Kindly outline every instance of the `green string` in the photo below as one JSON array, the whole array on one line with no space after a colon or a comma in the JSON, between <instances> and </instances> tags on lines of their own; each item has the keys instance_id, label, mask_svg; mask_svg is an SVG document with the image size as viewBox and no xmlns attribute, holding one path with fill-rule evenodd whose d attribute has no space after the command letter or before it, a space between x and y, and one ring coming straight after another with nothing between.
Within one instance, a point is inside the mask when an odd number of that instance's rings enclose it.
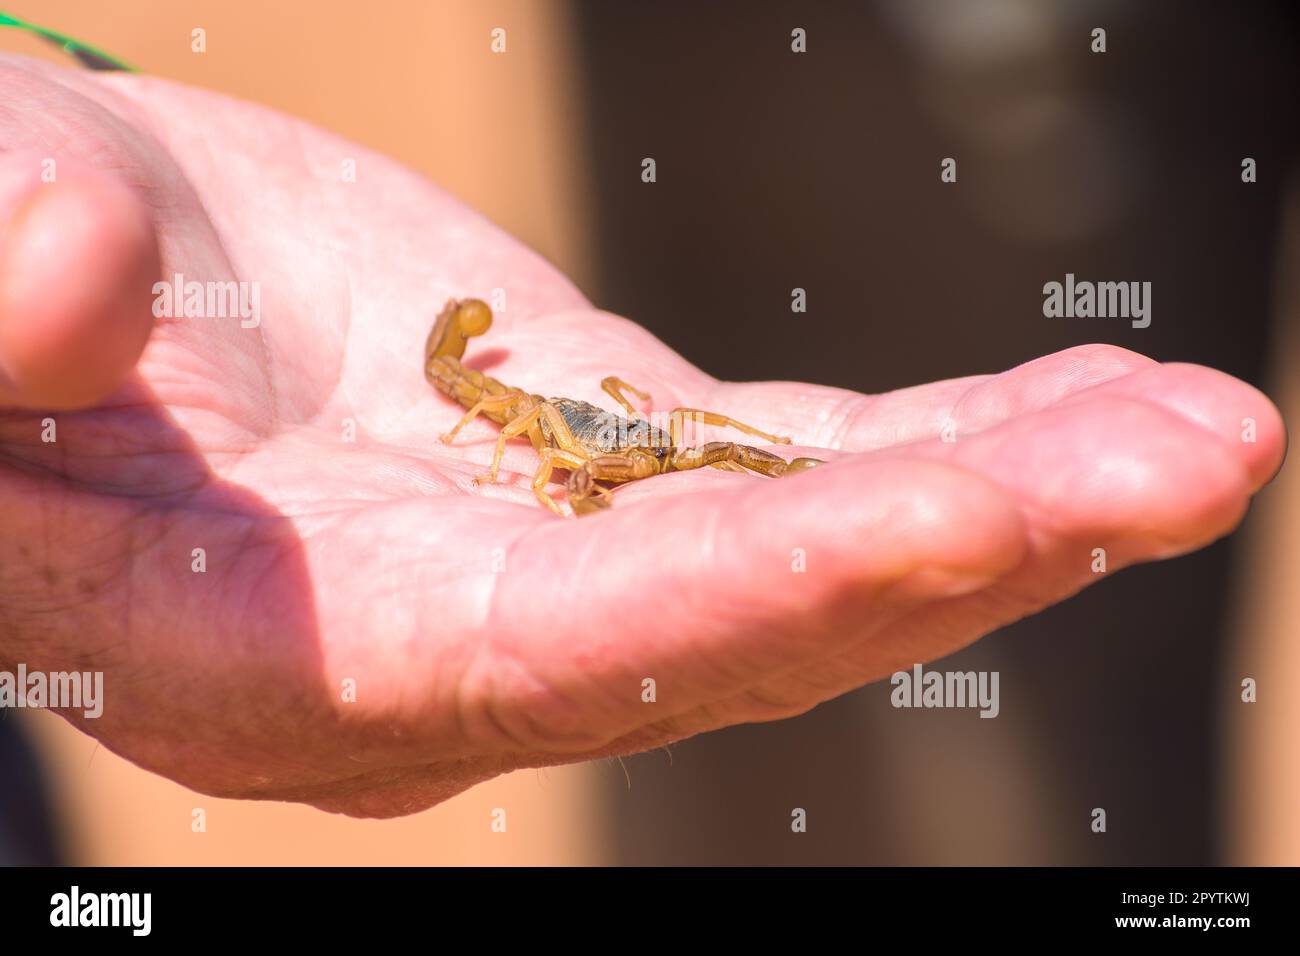
<instances>
[{"instance_id":1,"label":"green string","mask_svg":"<svg viewBox=\"0 0 1300 956\"><path fill-rule=\"evenodd\" d=\"M134 68L125 62L96 48L55 31L26 22L0 10L0 27L10 27L28 31L61 48L76 58L83 65L92 70L115 70L136 72Z\"/></svg>"}]
</instances>

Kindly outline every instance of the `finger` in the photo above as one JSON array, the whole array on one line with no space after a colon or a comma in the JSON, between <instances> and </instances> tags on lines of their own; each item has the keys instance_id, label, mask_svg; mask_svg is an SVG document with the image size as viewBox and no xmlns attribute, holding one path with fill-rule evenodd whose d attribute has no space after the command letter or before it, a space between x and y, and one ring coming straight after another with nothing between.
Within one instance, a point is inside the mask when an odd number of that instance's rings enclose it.
<instances>
[{"instance_id":1,"label":"finger","mask_svg":"<svg viewBox=\"0 0 1300 956\"><path fill-rule=\"evenodd\" d=\"M1147 402L1163 408L1200 427L1224 442L1227 452L1246 469L1253 490L1258 490L1278 472L1285 457L1287 442L1285 425L1277 408L1269 398L1252 386L1222 372L1202 366L1182 363L1170 363L1139 370L1096 387L1075 392L1063 404L1089 401L1102 396L1124 397Z\"/></svg>"},{"instance_id":2,"label":"finger","mask_svg":"<svg viewBox=\"0 0 1300 956\"><path fill-rule=\"evenodd\" d=\"M951 429L967 433L990 427L1012 417L1045 408L1071 394L1155 365L1154 361L1135 352L1108 345L1084 345L1036 359L997 375L981 375L953 379L875 395L865 395L847 390L789 382L757 383L718 383L707 400L714 406L741 420L756 421L792 436L797 444L850 451L862 451L931 438Z\"/></svg>"},{"instance_id":3,"label":"finger","mask_svg":"<svg viewBox=\"0 0 1300 956\"><path fill-rule=\"evenodd\" d=\"M1202 547L1230 532L1243 517L1252 491L1248 450L1234 453L1231 445L1177 413L1144 400L1098 394L1092 400L1052 408L953 443L934 441L910 447L906 456L945 461L972 470L1020 500L1032 546L1027 560L985 592L941 602L921 610L896 630L892 639L899 653L883 663L878 649L858 648L850 659L828 664L864 680L890 672L904 662L925 661L954 650L982 634L1056 602L1133 563L1175 556ZM897 449L877 453L885 458L902 454Z\"/></svg>"},{"instance_id":4,"label":"finger","mask_svg":"<svg viewBox=\"0 0 1300 956\"><path fill-rule=\"evenodd\" d=\"M104 173L60 161L56 182L38 182L39 162L28 157L6 157L0 164L0 221L5 223L0 240L0 405L58 410L92 406L120 386L140 357L152 327L151 289L160 272L158 249L150 217L142 202L129 188Z\"/></svg>"}]
</instances>

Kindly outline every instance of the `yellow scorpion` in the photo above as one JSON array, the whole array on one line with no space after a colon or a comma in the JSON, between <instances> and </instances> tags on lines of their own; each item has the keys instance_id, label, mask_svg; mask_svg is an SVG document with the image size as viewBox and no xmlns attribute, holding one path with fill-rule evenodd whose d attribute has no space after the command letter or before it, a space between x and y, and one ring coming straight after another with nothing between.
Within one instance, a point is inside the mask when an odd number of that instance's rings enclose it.
<instances>
[{"instance_id":1,"label":"yellow scorpion","mask_svg":"<svg viewBox=\"0 0 1300 956\"><path fill-rule=\"evenodd\" d=\"M568 469L567 500L577 516L609 507L612 497L609 487L666 473L710 466L777 477L809 469L823 463L820 459L801 457L788 461L758 448L727 442L711 442L698 447L682 447L686 419L714 426L730 427L777 444L790 444L791 438L773 435L718 413L680 406L669 413L667 432L643 419L624 395L625 390L648 402L650 396L613 375L602 380L602 387L631 417L624 418L580 400L541 397L507 385L461 364L468 338L484 334L492 323L492 311L479 299L449 300L437 318L425 344L425 376L431 384L469 410L441 440L450 444L458 432L481 414L502 425L489 473L474 480L478 483L496 483L506 441L526 434L539 454L540 462L531 486L541 504L562 516L562 509L545 490L555 468Z\"/></svg>"}]
</instances>

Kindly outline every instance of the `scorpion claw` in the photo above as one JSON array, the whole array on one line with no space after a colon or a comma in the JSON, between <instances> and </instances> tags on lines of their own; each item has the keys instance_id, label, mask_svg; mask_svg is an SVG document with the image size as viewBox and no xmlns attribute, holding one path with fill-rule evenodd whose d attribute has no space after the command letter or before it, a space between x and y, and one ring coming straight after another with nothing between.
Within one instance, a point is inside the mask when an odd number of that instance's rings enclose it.
<instances>
[{"instance_id":1,"label":"scorpion claw","mask_svg":"<svg viewBox=\"0 0 1300 956\"><path fill-rule=\"evenodd\" d=\"M593 513L610 507L611 502L602 496L597 495L592 497L572 500L570 504L575 516L580 516Z\"/></svg>"},{"instance_id":2,"label":"scorpion claw","mask_svg":"<svg viewBox=\"0 0 1300 956\"><path fill-rule=\"evenodd\" d=\"M569 504L575 516L579 516L608 508L612 502L610 493L596 484L589 469L585 466L571 472L567 485Z\"/></svg>"},{"instance_id":3,"label":"scorpion claw","mask_svg":"<svg viewBox=\"0 0 1300 956\"><path fill-rule=\"evenodd\" d=\"M823 460L807 457L800 457L794 459L788 463L786 473L791 473L809 470L825 463Z\"/></svg>"}]
</instances>

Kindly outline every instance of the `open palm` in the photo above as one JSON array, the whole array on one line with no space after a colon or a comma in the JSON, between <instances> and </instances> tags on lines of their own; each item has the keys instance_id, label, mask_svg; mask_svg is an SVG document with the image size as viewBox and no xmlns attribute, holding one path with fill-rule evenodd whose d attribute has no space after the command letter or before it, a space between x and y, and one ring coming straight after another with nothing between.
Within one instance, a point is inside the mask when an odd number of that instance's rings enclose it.
<instances>
[{"instance_id":1,"label":"open palm","mask_svg":"<svg viewBox=\"0 0 1300 956\"><path fill-rule=\"evenodd\" d=\"M104 716L65 715L128 759L208 794L301 801L360 816L412 813L503 771L639 750L733 723L785 717L918 661L931 661L1099 579L1095 549L1104 549L1107 571L1199 547L1230 530L1283 458L1285 433L1274 407L1253 388L1205 367L1160 365L1115 347L1076 348L1009 371L872 397L805 384L720 384L627 321L595 310L555 269L432 186L387 160L284 116L154 79L92 75L5 57L0 80L10 94L0 115L0 377L0 629L0 668L105 671ZM436 440L463 412L423 380L423 340L444 300L495 292L508 302L488 336L471 341L466 363L525 390L609 404L598 383L613 373L653 394L652 408L705 407L795 439L781 455L814 454L830 464L780 481L705 469L621 488L612 509L577 521L541 509L527 486L538 459L527 442L510 443L498 486L475 486L490 459L497 426L478 420L449 447ZM152 282L178 273L188 280L257 282L261 294L260 325L229 318L151 317ZM49 158L60 172L52 185L38 180Z\"/></svg>"}]
</instances>

